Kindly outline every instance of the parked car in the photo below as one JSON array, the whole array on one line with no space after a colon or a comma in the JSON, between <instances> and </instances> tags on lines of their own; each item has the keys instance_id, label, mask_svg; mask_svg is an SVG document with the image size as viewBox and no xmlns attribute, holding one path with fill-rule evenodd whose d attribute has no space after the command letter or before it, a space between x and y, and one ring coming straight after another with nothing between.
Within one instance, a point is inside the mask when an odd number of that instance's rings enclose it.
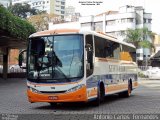
<instances>
[{"instance_id":1,"label":"parked car","mask_svg":"<svg viewBox=\"0 0 160 120\"><path fill-rule=\"evenodd\" d=\"M18 64L13 64L15 65L10 65L9 67L9 71L12 72L21 72L25 71L21 68L20 67ZM26 64L24 63L21 65L26 66Z\"/></svg>"},{"instance_id":2,"label":"parked car","mask_svg":"<svg viewBox=\"0 0 160 120\"><path fill-rule=\"evenodd\" d=\"M148 70L144 71L143 70L143 74L149 78L150 79L160 79L160 68L158 67L154 67L150 68Z\"/></svg>"},{"instance_id":3,"label":"parked car","mask_svg":"<svg viewBox=\"0 0 160 120\"><path fill-rule=\"evenodd\" d=\"M11 71L16 69L20 69L19 65L17 64L13 64L15 65L11 65L9 68Z\"/></svg>"}]
</instances>

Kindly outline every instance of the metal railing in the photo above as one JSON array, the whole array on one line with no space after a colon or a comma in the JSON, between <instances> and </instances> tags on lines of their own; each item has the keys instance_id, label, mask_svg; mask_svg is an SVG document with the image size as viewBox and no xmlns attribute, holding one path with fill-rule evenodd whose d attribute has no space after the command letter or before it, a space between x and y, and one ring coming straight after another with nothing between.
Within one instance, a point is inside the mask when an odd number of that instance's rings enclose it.
<instances>
[{"instance_id":1,"label":"metal railing","mask_svg":"<svg viewBox=\"0 0 160 120\"><path fill-rule=\"evenodd\" d=\"M25 73L27 71L25 69L17 68L10 68L12 69L8 69L8 73ZM3 73L3 68L0 68L0 73Z\"/></svg>"},{"instance_id":2,"label":"metal railing","mask_svg":"<svg viewBox=\"0 0 160 120\"><path fill-rule=\"evenodd\" d=\"M138 67L140 70L145 71L153 66L138 66Z\"/></svg>"}]
</instances>

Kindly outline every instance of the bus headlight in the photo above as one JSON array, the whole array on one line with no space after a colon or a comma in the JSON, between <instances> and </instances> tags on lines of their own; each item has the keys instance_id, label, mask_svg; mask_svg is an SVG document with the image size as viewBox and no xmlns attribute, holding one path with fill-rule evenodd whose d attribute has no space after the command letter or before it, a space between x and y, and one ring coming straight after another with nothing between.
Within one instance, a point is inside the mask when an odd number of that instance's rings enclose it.
<instances>
[{"instance_id":1,"label":"bus headlight","mask_svg":"<svg viewBox=\"0 0 160 120\"><path fill-rule=\"evenodd\" d=\"M66 92L73 92L83 87L84 86L86 85L83 84L79 84L81 85L78 85L74 87L67 90Z\"/></svg>"},{"instance_id":2,"label":"bus headlight","mask_svg":"<svg viewBox=\"0 0 160 120\"><path fill-rule=\"evenodd\" d=\"M39 93L41 92L35 89L36 88L28 87L29 89L30 90L35 93Z\"/></svg>"}]
</instances>

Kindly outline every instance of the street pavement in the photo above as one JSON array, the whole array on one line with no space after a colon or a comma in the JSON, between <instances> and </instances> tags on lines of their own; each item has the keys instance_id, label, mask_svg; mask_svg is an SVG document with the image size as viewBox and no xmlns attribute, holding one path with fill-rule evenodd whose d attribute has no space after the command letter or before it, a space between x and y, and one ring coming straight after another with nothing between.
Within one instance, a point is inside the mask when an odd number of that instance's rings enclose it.
<instances>
[{"instance_id":1,"label":"street pavement","mask_svg":"<svg viewBox=\"0 0 160 120\"><path fill-rule=\"evenodd\" d=\"M49 113L51 118L56 117L59 119L63 116L64 119L66 120L67 116L71 117L68 119L75 119L77 116L84 120L85 119L92 119L89 117L94 117L92 116L88 116L86 115L105 114L160 114L160 80L152 80L144 79L139 80L139 86L137 89L133 90L132 95L128 98L119 98L118 95L114 95L108 96L106 97L104 102L99 106L95 106L94 107L92 103L78 103L60 104L54 107L51 107L49 103L29 103L27 99L26 92L27 87L26 84L26 79L22 79L19 78L15 79L8 79L6 80L0 79L0 112L3 116L2 118L4 119L6 115L14 114L23 115L21 119L26 115L30 114L34 120L38 115L42 119L47 116L44 115Z\"/></svg>"}]
</instances>

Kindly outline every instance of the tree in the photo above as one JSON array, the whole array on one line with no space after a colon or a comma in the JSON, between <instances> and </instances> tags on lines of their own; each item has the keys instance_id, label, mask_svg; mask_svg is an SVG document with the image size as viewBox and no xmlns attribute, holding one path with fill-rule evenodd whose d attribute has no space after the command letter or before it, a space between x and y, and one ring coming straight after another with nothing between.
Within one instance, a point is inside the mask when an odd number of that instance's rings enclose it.
<instances>
[{"instance_id":1,"label":"tree","mask_svg":"<svg viewBox=\"0 0 160 120\"><path fill-rule=\"evenodd\" d=\"M39 14L38 13L41 11L31 8L29 4L23 3L25 4L16 3L16 4L9 6L8 9L10 12L16 16L26 19L24 18L27 18L27 16Z\"/></svg>"},{"instance_id":2,"label":"tree","mask_svg":"<svg viewBox=\"0 0 160 120\"><path fill-rule=\"evenodd\" d=\"M126 42L133 43L131 44L135 45L136 48L142 47L143 48L154 48L153 44L147 39L153 39L154 34L150 31L149 32L148 28L144 28L138 29L138 28L136 29L128 29L127 31L126 38Z\"/></svg>"},{"instance_id":3,"label":"tree","mask_svg":"<svg viewBox=\"0 0 160 120\"><path fill-rule=\"evenodd\" d=\"M7 9L2 6L0 6L0 31L5 31L9 37L10 36L15 37L15 38L23 40L27 40L28 36L33 33L35 32L35 28L28 22L25 20L20 19L19 17L15 16L8 11Z\"/></svg>"},{"instance_id":4,"label":"tree","mask_svg":"<svg viewBox=\"0 0 160 120\"><path fill-rule=\"evenodd\" d=\"M31 16L28 18L27 19L35 28L37 31L41 31L49 29L48 28L48 23L51 22L56 23L60 23L65 22L57 15L53 14L49 14L45 13L44 15L43 13L41 14Z\"/></svg>"},{"instance_id":5,"label":"tree","mask_svg":"<svg viewBox=\"0 0 160 120\"><path fill-rule=\"evenodd\" d=\"M136 49L141 48L149 48L151 50L152 48L154 52L155 51L155 47L154 46L149 40L149 39L153 39L154 37L154 33L152 33L152 32L147 29L149 28L142 28L140 29L134 29L136 30L132 29L128 29L127 32L126 37L126 41L133 44L134 46L135 44ZM145 64L146 67L148 65L148 61L146 56L145 61L144 65Z\"/></svg>"},{"instance_id":6,"label":"tree","mask_svg":"<svg viewBox=\"0 0 160 120\"><path fill-rule=\"evenodd\" d=\"M137 48L138 48L139 44L139 43L141 40L141 33L140 29L134 29L136 30L130 29L129 28L126 32L126 37L125 41L131 43Z\"/></svg>"}]
</instances>

